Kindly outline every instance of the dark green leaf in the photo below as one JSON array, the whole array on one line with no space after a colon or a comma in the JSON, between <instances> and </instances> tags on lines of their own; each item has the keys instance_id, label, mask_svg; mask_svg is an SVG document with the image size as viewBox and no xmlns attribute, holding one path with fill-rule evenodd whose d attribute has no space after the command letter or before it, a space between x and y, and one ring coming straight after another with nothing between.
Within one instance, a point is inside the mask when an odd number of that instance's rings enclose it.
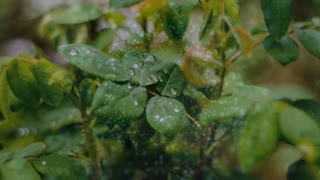
<instances>
[{"instance_id":1,"label":"dark green leaf","mask_svg":"<svg viewBox=\"0 0 320 180\"><path fill-rule=\"evenodd\" d=\"M165 21L165 31L166 31L168 36L173 39L176 40L181 40L187 28L189 18L187 14L178 14L171 10L168 10L166 14Z\"/></svg>"},{"instance_id":2,"label":"dark green leaf","mask_svg":"<svg viewBox=\"0 0 320 180\"><path fill-rule=\"evenodd\" d=\"M129 84L125 84L121 85L111 82L105 82L98 88L93 100L92 107L94 114L104 119L109 120L115 122L119 122L123 120L133 120L139 117L143 112L146 105L147 97L146 89L143 87L139 87Z\"/></svg>"},{"instance_id":3,"label":"dark green leaf","mask_svg":"<svg viewBox=\"0 0 320 180\"><path fill-rule=\"evenodd\" d=\"M160 81L164 72L169 71L168 69L172 66L172 63L163 62L162 60L157 59L151 54L136 52L137 53L126 54L123 59L123 61L126 65L127 69L128 68L131 75L131 80L133 83L137 83L141 86L146 86L150 85L155 84Z\"/></svg>"},{"instance_id":4,"label":"dark green leaf","mask_svg":"<svg viewBox=\"0 0 320 180\"><path fill-rule=\"evenodd\" d=\"M244 172L248 172L252 171L257 165L261 163L273 152L276 147L278 139L278 114L275 107L273 103L267 103L260 105L256 106L248 115L245 120L242 128L240 134L238 146L238 156L240 165Z\"/></svg>"},{"instance_id":5,"label":"dark green leaf","mask_svg":"<svg viewBox=\"0 0 320 180\"><path fill-rule=\"evenodd\" d=\"M64 179L72 180L87 179L87 174L82 162L80 160L66 156L56 154L53 154L49 155L43 156L33 161L33 164L37 170L38 171L43 174L50 176L58 177Z\"/></svg>"},{"instance_id":6,"label":"dark green leaf","mask_svg":"<svg viewBox=\"0 0 320 180\"><path fill-rule=\"evenodd\" d=\"M279 40L275 39L271 36L269 36L264 39L263 43L266 50L274 59L284 66L293 62L299 57L299 48L297 44L291 38L287 36L283 37Z\"/></svg>"},{"instance_id":7,"label":"dark green leaf","mask_svg":"<svg viewBox=\"0 0 320 180\"><path fill-rule=\"evenodd\" d=\"M107 80L118 81L125 81L129 79L131 75L128 69L124 65L121 61L94 48L94 47L82 44L72 44L68 45L64 45L59 47L59 51L68 61L76 66L80 69L84 71L101 77Z\"/></svg>"},{"instance_id":8,"label":"dark green leaf","mask_svg":"<svg viewBox=\"0 0 320 180\"><path fill-rule=\"evenodd\" d=\"M288 170L287 179L290 180L298 180L302 179L315 180L320 178L320 176L318 172L318 168L306 163L305 161L301 160L298 161L290 165Z\"/></svg>"},{"instance_id":9,"label":"dark green leaf","mask_svg":"<svg viewBox=\"0 0 320 180\"><path fill-rule=\"evenodd\" d=\"M92 45L98 49L100 50L104 50L108 48L112 43L114 39L116 36L116 32L114 30L110 29L106 28L108 29L105 29L98 34L98 35L93 41Z\"/></svg>"},{"instance_id":10,"label":"dark green leaf","mask_svg":"<svg viewBox=\"0 0 320 180\"><path fill-rule=\"evenodd\" d=\"M274 1L266 0L260 0L263 12L264 18L266 25L271 37L276 38L274 39L279 39L286 34L287 31L291 20L292 12L292 7L293 3L292 0L278 0Z\"/></svg>"},{"instance_id":11,"label":"dark green leaf","mask_svg":"<svg viewBox=\"0 0 320 180\"><path fill-rule=\"evenodd\" d=\"M12 157L16 159L21 158L26 158L31 157L33 158L38 156L43 152L46 147L46 145L44 143L40 142L37 142L33 143L26 147L22 150L16 153L16 154Z\"/></svg>"},{"instance_id":12,"label":"dark green leaf","mask_svg":"<svg viewBox=\"0 0 320 180\"><path fill-rule=\"evenodd\" d=\"M61 102L63 98L63 94L64 90L62 81L67 75L67 73L57 67L48 61L42 59L38 61L36 65L32 67L32 71L36 79L38 84L41 97L44 101L50 105L54 106L58 106ZM61 76L58 81L52 82L50 82L51 78L59 71L61 71Z\"/></svg>"},{"instance_id":13,"label":"dark green leaf","mask_svg":"<svg viewBox=\"0 0 320 180\"><path fill-rule=\"evenodd\" d=\"M150 99L147 106L146 111L147 120L151 126L152 127L159 132L164 134L165 135L172 136L180 132L181 129L189 123L187 118L186 116L186 112L184 106L178 101L172 98L160 97L157 96Z\"/></svg>"},{"instance_id":14,"label":"dark green leaf","mask_svg":"<svg viewBox=\"0 0 320 180\"><path fill-rule=\"evenodd\" d=\"M318 46L320 43L320 32L316 30L312 29L303 29L295 28L295 33L297 36L299 40L305 49L315 56L319 58L320 58L320 50L318 47Z\"/></svg>"},{"instance_id":15,"label":"dark green leaf","mask_svg":"<svg viewBox=\"0 0 320 180\"><path fill-rule=\"evenodd\" d=\"M186 85L186 80L185 82L184 76L178 65L175 65L171 70L169 73L167 70L163 72L165 74L161 80L160 78L160 83L158 83L156 87L159 92L161 92L162 95L171 97L175 97L180 95L183 91Z\"/></svg>"},{"instance_id":16,"label":"dark green leaf","mask_svg":"<svg viewBox=\"0 0 320 180\"><path fill-rule=\"evenodd\" d=\"M73 5L68 8L57 16L55 19L55 21L59 24L78 24L93 20L98 18L102 15L102 11L100 10L100 6L96 4L81 4L83 5L77 4L79 5Z\"/></svg>"},{"instance_id":17,"label":"dark green leaf","mask_svg":"<svg viewBox=\"0 0 320 180\"><path fill-rule=\"evenodd\" d=\"M39 106L40 102L40 95L37 82L31 70L31 65L30 63L19 59L13 59L8 63L7 78L8 83L11 89L15 96L25 104L29 106L35 107Z\"/></svg>"},{"instance_id":18,"label":"dark green leaf","mask_svg":"<svg viewBox=\"0 0 320 180\"><path fill-rule=\"evenodd\" d=\"M112 8L123 8L131 6L140 2L144 0L110 0L109 2L109 6Z\"/></svg>"},{"instance_id":19,"label":"dark green leaf","mask_svg":"<svg viewBox=\"0 0 320 180\"><path fill-rule=\"evenodd\" d=\"M253 104L250 100L240 96L236 96L232 95L232 96L223 97L217 100L210 103L203 108L201 113L200 116L200 121L205 125L207 125L214 121L219 120L224 120L232 118L244 116L248 110L252 107Z\"/></svg>"},{"instance_id":20,"label":"dark green leaf","mask_svg":"<svg viewBox=\"0 0 320 180\"><path fill-rule=\"evenodd\" d=\"M320 123L320 102L315 100L307 99L301 99L303 100L298 100L293 103L293 107L294 106L304 111L305 112L319 123Z\"/></svg>"},{"instance_id":21,"label":"dark green leaf","mask_svg":"<svg viewBox=\"0 0 320 180\"><path fill-rule=\"evenodd\" d=\"M169 4L170 7L176 12L181 14L182 13L187 13L191 11L198 3L198 0L183 0L185 1L177 0L168 0Z\"/></svg>"},{"instance_id":22,"label":"dark green leaf","mask_svg":"<svg viewBox=\"0 0 320 180\"><path fill-rule=\"evenodd\" d=\"M0 179L5 180L41 180L40 176L39 175L30 164L26 160L22 159L17 159L8 162L0 166L0 170L2 177L0 175Z\"/></svg>"},{"instance_id":23,"label":"dark green leaf","mask_svg":"<svg viewBox=\"0 0 320 180\"><path fill-rule=\"evenodd\" d=\"M90 107L96 90L96 86L95 82L92 79L86 78L82 80L79 86L79 91L81 103L86 107Z\"/></svg>"}]
</instances>

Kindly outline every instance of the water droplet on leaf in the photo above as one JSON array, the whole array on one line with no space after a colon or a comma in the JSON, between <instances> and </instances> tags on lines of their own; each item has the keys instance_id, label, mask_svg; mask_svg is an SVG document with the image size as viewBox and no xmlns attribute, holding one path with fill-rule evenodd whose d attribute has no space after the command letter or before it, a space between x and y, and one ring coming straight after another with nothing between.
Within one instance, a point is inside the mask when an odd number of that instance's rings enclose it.
<instances>
[{"instance_id":1,"label":"water droplet on leaf","mask_svg":"<svg viewBox=\"0 0 320 180\"><path fill-rule=\"evenodd\" d=\"M173 95L177 95L177 93L175 89L171 88L170 91L171 94Z\"/></svg>"},{"instance_id":2,"label":"water droplet on leaf","mask_svg":"<svg viewBox=\"0 0 320 180\"><path fill-rule=\"evenodd\" d=\"M70 49L68 52L68 53L70 56L74 56L78 55L78 51L75 49Z\"/></svg>"}]
</instances>

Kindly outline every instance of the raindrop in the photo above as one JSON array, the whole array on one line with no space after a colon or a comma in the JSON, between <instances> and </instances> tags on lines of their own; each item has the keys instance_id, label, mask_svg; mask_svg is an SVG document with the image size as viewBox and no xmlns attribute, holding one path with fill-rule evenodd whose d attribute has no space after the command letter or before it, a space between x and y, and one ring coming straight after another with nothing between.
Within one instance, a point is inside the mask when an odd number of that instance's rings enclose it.
<instances>
[{"instance_id":1,"label":"raindrop","mask_svg":"<svg viewBox=\"0 0 320 180\"><path fill-rule=\"evenodd\" d=\"M146 62L154 62L155 60L155 58L151 55L147 56L144 60Z\"/></svg>"},{"instance_id":2,"label":"raindrop","mask_svg":"<svg viewBox=\"0 0 320 180\"><path fill-rule=\"evenodd\" d=\"M70 56L74 56L78 55L78 51L75 49L70 49L68 52L68 53Z\"/></svg>"},{"instance_id":3,"label":"raindrop","mask_svg":"<svg viewBox=\"0 0 320 180\"><path fill-rule=\"evenodd\" d=\"M155 118L158 119L161 117L159 115L155 115Z\"/></svg>"},{"instance_id":4,"label":"raindrop","mask_svg":"<svg viewBox=\"0 0 320 180\"><path fill-rule=\"evenodd\" d=\"M134 68L136 69L140 67L139 66L138 64L134 64L133 67Z\"/></svg>"},{"instance_id":5,"label":"raindrop","mask_svg":"<svg viewBox=\"0 0 320 180\"><path fill-rule=\"evenodd\" d=\"M170 91L171 94L173 95L177 95L177 93L175 89L171 88Z\"/></svg>"},{"instance_id":6,"label":"raindrop","mask_svg":"<svg viewBox=\"0 0 320 180\"><path fill-rule=\"evenodd\" d=\"M46 161L44 161L40 164L45 165L46 163Z\"/></svg>"},{"instance_id":7,"label":"raindrop","mask_svg":"<svg viewBox=\"0 0 320 180\"><path fill-rule=\"evenodd\" d=\"M155 82L158 81L158 80L155 75L149 75L149 78L150 80Z\"/></svg>"},{"instance_id":8,"label":"raindrop","mask_svg":"<svg viewBox=\"0 0 320 180\"><path fill-rule=\"evenodd\" d=\"M134 101L134 105L137 106L138 104L138 102L136 101Z\"/></svg>"},{"instance_id":9,"label":"raindrop","mask_svg":"<svg viewBox=\"0 0 320 180\"><path fill-rule=\"evenodd\" d=\"M160 118L160 120L158 121L163 122L164 120L164 118Z\"/></svg>"},{"instance_id":10,"label":"raindrop","mask_svg":"<svg viewBox=\"0 0 320 180\"><path fill-rule=\"evenodd\" d=\"M89 54L91 53L90 50L88 50L84 53Z\"/></svg>"},{"instance_id":11,"label":"raindrop","mask_svg":"<svg viewBox=\"0 0 320 180\"><path fill-rule=\"evenodd\" d=\"M174 111L175 112L177 113L181 111L180 110L179 108L175 108Z\"/></svg>"},{"instance_id":12,"label":"raindrop","mask_svg":"<svg viewBox=\"0 0 320 180\"><path fill-rule=\"evenodd\" d=\"M132 89L132 87L130 83L129 83L127 87L130 89Z\"/></svg>"},{"instance_id":13,"label":"raindrop","mask_svg":"<svg viewBox=\"0 0 320 180\"><path fill-rule=\"evenodd\" d=\"M134 76L135 74L136 73L132 70L129 70L130 76Z\"/></svg>"}]
</instances>

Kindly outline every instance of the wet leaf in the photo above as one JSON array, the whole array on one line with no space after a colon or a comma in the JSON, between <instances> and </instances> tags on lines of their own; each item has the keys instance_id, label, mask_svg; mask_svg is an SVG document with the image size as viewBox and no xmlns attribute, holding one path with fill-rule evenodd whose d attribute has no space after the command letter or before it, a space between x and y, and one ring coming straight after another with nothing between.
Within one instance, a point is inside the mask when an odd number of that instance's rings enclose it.
<instances>
[{"instance_id":1,"label":"wet leaf","mask_svg":"<svg viewBox=\"0 0 320 180\"><path fill-rule=\"evenodd\" d=\"M41 180L40 176L39 175L30 164L26 160L22 159L17 159L8 162L0 166L0 172L1 172L0 176L2 180Z\"/></svg>"},{"instance_id":2,"label":"wet leaf","mask_svg":"<svg viewBox=\"0 0 320 180\"><path fill-rule=\"evenodd\" d=\"M37 62L37 64L32 67L32 71L37 81L41 97L44 101L50 105L54 106L58 106L61 102L63 98L64 89L62 81L67 75L67 73L57 67L48 61L42 59ZM56 80L58 81L56 81L52 82L51 78L57 71L62 71L61 75L63 76Z\"/></svg>"},{"instance_id":3,"label":"wet leaf","mask_svg":"<svg viewBox=\"0 0 320 180\"><path fill-rule=\"evenodd\" d=\"M33 143L29 145L22 150L14 154L13 158L17 159L22 158L26 158L31 157L33 158L38 156L43 152L46 147L46 145L44 143L40 142L36 142L34 143Z\"/></svg>"},{"instance_id":4,"label":"wet leaf","mask_svg":"<svg viewBox=\"0 0 320 180\"><path fill-rule=\"evenodd\" d=\"M223 97L206 105L202 110L200 116L200 120L202 124L207 125L217 120L224 120L232 118L244 116L249 109L253 106L252 102L250 100L240 96L236 96L232 95L232 96Z\"/></svg>"},{"instance_id":5,"label":"wet leaf","mask_svg":"<svg viewBox=\"0 0 320 180\"><path fill-rule=\"evenodd\" d=\"M244 172L248 172L252 171L255 167L264 161L275 149L277 144L278 138L278 114L276 109L273 103L268 102L261 105L256 106L248 115L245 120L242 128L240 132L238 147L238 156L239 162L241 167Z\"/></svg>"},{"instance_id":6,"label":"wet leaf","mask_svg":"<svg viewBox=\"0 0 320 180\"><path fill-rule=\"evenodd\" d=\"M164 72L162 71L168 71L172 67L172 63L168 63L161 60L155 58L152 54L144 53L136 52L138 53L133 53L125 55L124 59L123 57L123 62L124 62L131 75L131 82L139 84L141 86L146 86L158 83L161 79Z\"/></svg>"},{"instance_id":7,"label":"wet leaf","mask_svg":"<svg viewBox=\"0 0 320 180\"><path fill-rule=\"evenodd\" d=\"M156 87L159 92L161 92L162 95L170 97L175 97L180 95L183 91L186 85L186 80L185 82L184 76L178 65L175 65L171 70L169 73L168 70L167 70L163 72L165 74L157 85Z\"/></svg>"},{"instance_id":8,"label":"wet leaf","mask_svg":"<svg viewBox=\"0 0 320 180\"><path fill-rule=\"evenodd\" d=\"M283 66L287 65L295 61L299 56L299 48L297 44L291 38L287 36L282 37L280 40L275 39L271 36L266 37L263 42L265 48L269 55L270 55Z\"/></svg>"},{"instance_id":9,"label":"wet leaf","mask_svg":"<svg viewBox=\"0 0 320 180\"><path fill-rule=\"evenodd\" d=\"M131 6L140 2L144 0L120 0L122 1L116 0L110 0L109 2L109 6L112 8L123 8Z\"/></svg>"},{"instance_id":10,"label":"wet leaf","mask_svg":"<svg viewBox=\"0 0 320 180\"><path fill-rule=\"evenodd\" d=\"M124 84L120 85L112 82L105 82L98 88L93 100L92 106L93 114L103 118L103 119L112 121L113 122L120 123L124 121L133 120L139 117L143 112L146 105L147 97L146 89L143 87L138 87L134 85L128 84Z\"/></svg>"},{"instance_id":11,"label":"wet leaf","mask_svg":"<svg viewBox=\"0 0 320 180\"><path fill-rule=\"evenodd\" d=\"M128 69L124 65L121 61L94 48L94 47L82 44L72 44L68 45L64 45L59 47L59 51L68 61L76 66L80 69L84 71L101 77L107 80L118 81L127 81L130 77L130 73Z\"/></svg>"},{"instance_id":12,"label":"wet leaf","mask_svg":"<svg viewBox=\"0 0 320 180\"><path fill-rule=\"evenodd\" d=\"M148 123L157 131L167 136L173 136L180 132L181 129L186 126L189 122L186 116L186 112L184 106L178 101L172 98L160 97L154 97L149 100L146 110L146 114Z\"/></svg>"},{"instance_id":13,"label":"wet leaf","mask_svg":"<svg viewBox=\"0 0 320 180\"><path fill-rule=\"evenodd\" d=\"M56 22L59 24L78 24L93 20L98 18L102 15L102 11L100 10L100 6L97 4L77 4L69 7L62 12L55 18L55 22Z\"/></svg>"},{"instance_id":14,"label":"wet leaf","mask_svg":"<svg viewBox=\"0 0 320 180\"><path fill-rule=\"evenodd\" d=\"M87 174L82 162L80 160L66 156L55 154L51 154L49 155L43 156L33 161L33 164L37 170L38 171L43 174L50 176L52 176L63 179L75 180L82 179L87 179Z\"/></svg>"},{"instance_id":15,"label":"wet leaf","mask_svg":"<svg viewBox=\"0 0 320 180\"><path fill-rule=\"evenodd\" d=\"M36 107L39 106L40 102L39 87L37 83L36 79L31 70L31 64L28 62L21 60L17 59L13 59L8 63L7 76L7 80L10 87L15 96L25 104L32 107Z\"/></svg>"},{"instance_id":16,"label":"wet leaf","mask_svg":"<svg viewBox=\"0 0 320 180\"><path fill-rule=\"evenodd\" d=\"M318 45L320 42L320 32L316 30L312 29L303 29L295 28L295 33L297 36L299 40L305 49L315 56L319 58L320 58L320 51L318 47Z\"/></svg>"},{"instance_id":17,"label":"wet leaf","mask_svg":"<svg viewBox=\"0 0 320 180\"><path fill-rule=\"evenodd\" d=\"M292 0L278 0L274 1L266 0L260 0L265 22L266 25L271 37L275 39L281 39L286 33L288 29L291 20L293 4Z\"/></svg>"}]
</instances>

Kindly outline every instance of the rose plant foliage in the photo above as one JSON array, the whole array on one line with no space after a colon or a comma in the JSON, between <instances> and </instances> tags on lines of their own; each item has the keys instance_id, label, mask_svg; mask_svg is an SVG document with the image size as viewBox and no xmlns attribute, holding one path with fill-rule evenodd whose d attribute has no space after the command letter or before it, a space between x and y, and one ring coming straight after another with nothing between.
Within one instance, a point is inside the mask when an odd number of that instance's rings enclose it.
<instances>
[{"instance_id":1,"label":"rose plant foliage","mask_svg":"<svg viewBox=\"0 0 320 180\"><path fill-rule=\"evenodd\" d=\"M61 67L52 63L43 52L33 56L23 53L12 59L6 59L1 68L0 89L0 179L22 179L26 180L49 179L172 179L259 178L258 170L280 150L292 153L284 170L289 180L301 177L320 178L319 172L320 152L320 102L310 99L296 99L276 96L272 90L248 84L241 79L240 73L235 70L234 66L239 66L253 55L261 43L269 57L284 66L294 62L299 57L299 49L304 48L316 57L320 58L320 22L318 17L314 17L311 22L292 22L292 0L271 1L267 0L260 0L264 21L259 31L242 27L239 23L239 15L242 2L237 0L110 0L108 5L90 4L82 4L56 8L46 13L39 22L38 35L45 40L69 63L68 67ZM129 8L140 12L133 18L123 12ZM200 16L201 22L192 23L192 16ZM190 32L190 28L195 26L197 30Z\"/></svg>"}]
</instances>

